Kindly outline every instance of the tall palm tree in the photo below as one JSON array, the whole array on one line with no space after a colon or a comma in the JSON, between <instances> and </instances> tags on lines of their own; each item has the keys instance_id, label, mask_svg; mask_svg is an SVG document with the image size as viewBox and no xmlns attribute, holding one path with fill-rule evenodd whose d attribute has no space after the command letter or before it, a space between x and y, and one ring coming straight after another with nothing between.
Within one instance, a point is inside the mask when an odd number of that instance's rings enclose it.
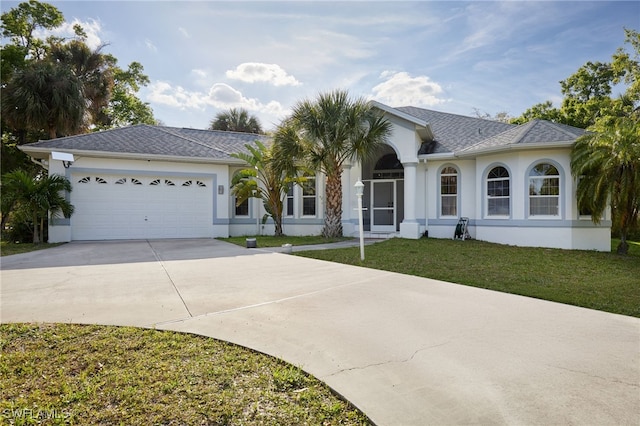
<instances>
[{"instance_id":1,"label":"tall palm tree","mask_svg":"<svg viewBox=\"0 0 640 426\"><path fill-rule=\"evenodd\" d=\"M620 231L621 241L617 248L618 254L626 254L628 250L627 238L630 232L640 227L639 221L640 209L640 124L637 117L628 116L626 117L611 117L606 120L602 120L593 127L594 133L589 133L579 138L572 149L571 160L571 168L573 176L578 179L577 200L580 207L591 212L591 217L594 223L599 223L604 211L610 203L614 225Z\"/></svg>"},{"instance_id":2,"label":"tall palm tree","mask_svg":"<svg viewBox=\"0 0 640 426\"><path fill-rule=\"evenodd\" d=\"M274 221L275 227L275 236L283 236L283 230L282 221L283 217L284 201L291 183L298 181L295 175L297 171L288 172L278 166L273 160L273 152L270 146L265 146L261 141L256 141L255 146L245 145L249 153L236 153L231 155L244 161L250 166L236 173L232 179L232 192L236 197L237 206L251 198L257 198L262 200L267 211Z\"/></svg>"},{"instance_id":3,"label":"tall palm tree","mask_svg":"<svg viewBox=\"0 0 640 426\"><path fill-rule=\"evenodd\" d=\"M315 101L305 100L295 105L291 116L275 135L275 149L277 153L277 161L291 164L297 161L303 161L310 169L322 172L326 176L325 197L325 217L322 235L326 237L335 237L342 236L342 166L348 161L362 162L374 155L379 147L385 143L391 132L391 124L363 98L350 99L347 90L336 90L328 93L320 94Z\"/></svg>"},{"instance_id":4,"label":"tall palm tree","mask_svg":"<svg viewBox=\"0 0 640 426\"><path fill-rule=\"evenodd\" d=\"M242 108L232 108L227 111L218 113L215 118L211 121L209 129L214 130L232 131L246 133L262 134L263 130L258 119L254 115L249 115L248 111Z\"/></svg>"},{"instance_id":5,"label":"tall palm tree","mask_svg":"<svg viewBox=\"0 0 640 426\"><path fill-rule=\"evenodd\" d=\"M62 193L64 191L71 192L71 182L61 175L41 176L33 177L23 170L16 170L4 175L2 180L3 202L10 202L15 211L20 212L32 222L33 230L33 243L39 243L43 241L44 223L48 213L54 218L61 213L66 217L73 215L74 207L66 199Z\"/></svg>"},{"instance_id":6,"label":"tall palm tree","mask_svg":"<svg viewBox=\"0 0 640 426\"><path fill-rule=\"evenodd\" d=\"M23 70L16 71L12 78L2 92L2 111L3 117L14 129L36 130L45 129L51 140L61 134L66 135L75 133L82 125L86 107L82 83L68 67L48 61L33 62Z\"/></svg>"},{"instance_id":7,"label":"tall palm tree","mask_svg":"<svg viewBox=\"0 0 640 426\"><path fill-rule=\"evenodd\" d=\"M84 96L86 101L86 113L84 125L85 130L92 124L101 124L106 118L104 110L108 105L114 85L114 71L117 61L112 55L100 53L105 45L99 46L95 49L89 48L83 39L75 39L68 42L53 44L51 50L50 59L61 65L66 65L81 82Z\"/></svg>"}]
</instances>

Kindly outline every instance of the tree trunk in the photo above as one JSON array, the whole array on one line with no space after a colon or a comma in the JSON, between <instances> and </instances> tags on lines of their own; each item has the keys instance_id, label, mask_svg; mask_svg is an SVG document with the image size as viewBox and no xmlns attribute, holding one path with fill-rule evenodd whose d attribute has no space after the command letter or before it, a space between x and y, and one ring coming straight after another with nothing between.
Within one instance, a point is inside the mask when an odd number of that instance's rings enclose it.
<instances>
[{"instance_id":1,"label":"tree trunk","mask_svg":"<svg viewBox=\"0 0 640 426\"><path fill-rule=\"evenodd\" d=\"M620 255L624 255L628 254L629 245L627 241L627 232L623 230L621 230L621 236L620 243L618 244L616 252Z\"/></svg>"},{"instance_id":2,"label":"tree trunk","mask_svg":"<svg viewBox=\"0 0 640 426\"><path fill-rule=\"evenodd\" d=\"M324 227L321 234L326 238L341 237L343 236L342 218L342 193L341 172L339 173L333 173L327 176L325 194L326 205L325 210L325 220Z\"/></svg>"},{"instance_id":3,"label":"tree trunk","mask_svg":"<svg viewBox=\"0 0 640 426\"><path fill-rule=\"evenodd\" d=\"M272 216L273 220L274 220L275 228L274 236L278 237L283 235L282 219L282 215L277 216L276 215Z\"/></svg>"},{"instance_id":4,"label":"tree trunk","mask_svg":"<svg viewBox=\"0 0 640 426\"><path fill-rule=\"evenodd\" d=\"M36 215L33 215L33 243L38 245L41 241L40 240L40 235L38 223L38 219Z\"/></svg>"}]
</instances>

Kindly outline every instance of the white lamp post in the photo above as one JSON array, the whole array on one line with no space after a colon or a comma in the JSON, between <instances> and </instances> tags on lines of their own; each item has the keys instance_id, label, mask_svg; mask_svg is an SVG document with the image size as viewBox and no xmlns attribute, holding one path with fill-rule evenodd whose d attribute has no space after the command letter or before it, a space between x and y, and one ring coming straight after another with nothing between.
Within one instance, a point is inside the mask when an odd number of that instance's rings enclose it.
<instances>
[{"instance_id":1,"label":"white lamp post","mask_svg":"<svg viewBox=\"0 0 640 426\"><path fill-rule=\"evenodd\" d=\"M360 248L361 260L365 260L364 249L364 240L363 217L363 210L362 199L364 191L364 185L361 180L358 180L355 185L355 191L357 196L358 204L358 214L359 226Z\"/></svg>"}]
</instances>

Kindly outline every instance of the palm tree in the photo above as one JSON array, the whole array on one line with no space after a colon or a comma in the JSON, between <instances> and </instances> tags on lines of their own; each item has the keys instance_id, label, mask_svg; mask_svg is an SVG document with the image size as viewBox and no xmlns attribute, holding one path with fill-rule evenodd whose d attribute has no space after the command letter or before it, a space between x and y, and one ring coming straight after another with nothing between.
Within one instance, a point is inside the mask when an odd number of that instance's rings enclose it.
<instances>
[{"instance_id":1,"label":"palm tree","mask_svg":"<svg viewBox=\"0 0 640 426\"><path fill-rule=\"evenodd\" d=\"M215 118L211 121L209 129L213 130L232 131L246 133L263 134L263 131L259 121L255 116L249 115L248 111L242 108L232 108L227 111L218 113Z\"/></svg>"},{"instance_id":2,"label":"palm tree","mask_svg":"<svg viewBox=\"0 0 640 426\"><path fill-rule=\"evenodd\" d=\"M47 61L40 61L31 64L23 70L16 71L14 75L2 92L2 111L3 117L14 129L36 130L45 129L49 135L50 139L54 139L60 134L66 135L75 133L82 125L86 107L82 83L68 67Z\"/></svg>"},{"instance_id":3,"label":"palm tree","mask_svg":"<svg viewBox=\"0 0 640 426\"><path fill-rule=\"evenodd\" d=\"M571 168L573 176L578 179L577 200L580 208L591 212L591 217L594 223L598 223L610 202L614 227L620 231L621 239L616 252L625 255L628 251L627 238L630 232L639 228L640 202L640 125L637 117L629 116L626 117L612 117L602 120L591 128L596 132L586 134L577 140L572 150L571 159Z\"/></svg>"},{"instance_id":4,"label":"palm tree","mask_svg":"<svg viewBox=\"0 0 640 426\"><path fill-rule=\"evenodd\" d=\"M3 205L11 204L14 211L21 213L33 223L33 243L43 242L44 222L49 212L52 219L60 213L69 218L73 213L74 208L61 193L64 191L71 192L71 183L65 177L56 174L49 176L38 176L34 178L23 170L16 170L4 175L2 181ZM9 212L3 211L3 218Z\"/></svg>"},{"instance_id":5,"label":"palm tree","mask_svg":"<svg viewBox=\"0 0 640 426\"><path fill-rule=\"evenodd\" d=\"M250 153L236 153L231 155L244 161L250 166L236 173L232 180L232 192L236 197L237 206L241 204L250 198L257 198L263 201L266 211L274 219L275 229L274 236L283 236L283 230L282 222L284 202L290 183L298 181L295 175L295 171L288 173L277 166L273 159L273 150L257 140L254 145L244 145Z\"/></svg>"},{"instance_id":6,"label":"palm tree","mask_svg":"<svg viewBox=\"0 0 640 426\"><path fill-rule=\"evenodd\" d=\"M319 95L315 101L305 100L294 106L291 117L277 131L275 137L275 149L277 153L277 161L290 164L300 160L311 169L322 172L326 176L325 197L325 217L322 235L326 237L342 237L342 166L348 161L362 162L374 155L379 147L384 144L391 132L391 124L363 98L353 100L349 98L348 91L337 90Z\"/></svg>"},{"instance_id":7,"label":"palm tree","mask_svg":"<svg viewBox=\"0 0 640 426\"><path fill-rule=\"evenodd\" d=\"M91 124L100 124L107 118L104 110L109 104L114 84L114 71L117 61L112 55L100 53L105 45L100 46L93 50L89 48L83 39L77 39L64 43L52 44L50 59L61 65L66 65L80 81L87 106L84 126L86 130Z\"/></svg>"}]
</instances>

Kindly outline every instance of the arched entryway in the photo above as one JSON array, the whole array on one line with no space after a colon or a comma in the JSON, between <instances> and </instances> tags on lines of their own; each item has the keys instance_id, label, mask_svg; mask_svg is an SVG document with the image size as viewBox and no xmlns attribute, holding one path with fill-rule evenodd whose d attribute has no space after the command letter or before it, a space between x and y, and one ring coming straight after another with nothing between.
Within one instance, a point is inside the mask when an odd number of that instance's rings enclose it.
<instances>
[{"instance_id":1,"label":"arched entryway","mask_svg":"<svg viewBox=\"0 0 640 426\"><path fill-rule=\"evenodd\" d=\"M373 160L364 162L363 166L362 175L365 190L363 198L363 204L366 209L363 215L364 227L366 231L386 233L397 232L404 217L404 169L393 148L388 145L384 145L373 158Z\"/></svg>"}]
</instances>

